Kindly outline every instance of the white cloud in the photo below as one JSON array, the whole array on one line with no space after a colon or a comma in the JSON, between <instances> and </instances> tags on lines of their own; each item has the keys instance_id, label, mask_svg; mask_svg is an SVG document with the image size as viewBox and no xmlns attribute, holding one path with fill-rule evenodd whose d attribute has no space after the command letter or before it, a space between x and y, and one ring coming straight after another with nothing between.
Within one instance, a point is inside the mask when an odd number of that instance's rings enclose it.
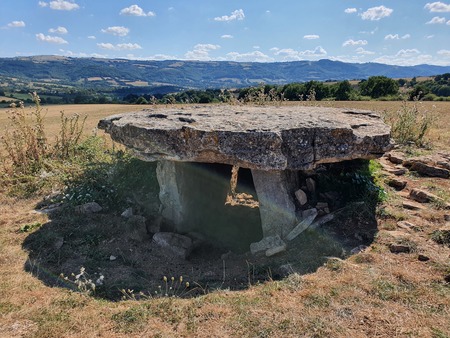
<instances>
[{"instance_id":1,"label":"white cloud","mask_svg":"<svg viewBox=\"0 0 450 338\"><path fill-rule=\"evenodd\" d=\"M368 44L367 40L357 40L349 39L344 42L342 46L360 46L366 45Z\"/></svg>"},{"instance_id":2,"label":"white cloud","mask_svg":"<svg viewBox=\"0 0 450 338\"><path fill-rule=\"evenodd\" d=\"M318 39L321 37L318 35L313 34L311 35L305 35L304 34L303 39L311 40Z\"/></svg>"},{"instance_id":3,"label":"white cloud","mask_svg":"<svg viewBox=\"0 0 450 338\"><path fill-rule=\"evenodd\" d=\"M450 25L450 19L449 22L448 20L446 24L449 25Z\"/></svg>"},{"instance_id":4,"label":"white cloud","mask_svg":"<svg viewBox=\"0 0 450 338\"><path fill-rule=\"evenodd\" d=\"M348 8L343 11L348 14L356 13L357 11L357 9L355 8Z\"/></svg>"},{"instance_id":5,"label":"white cloud","mask_svg":"<svg viewBox=\"0 0 450 338\"><path fill-rule=\"evenodd\" d=\"M260 49L260 46L256 45L252 47L254 48L252 49Z\"/></svg>"},{"instance_id":6,"label":"white cloud","mask_svg":"<svg viewBox=\"0 0 450 338\"><path fill-rule=\"evenodd\" d=\"M112 26L105 29L102 29L101 32L111 34L113 35L122 37L128 35L129 31L131 31L127 28L122 26Z\"/></svg>"},{"instance_id":7,"label":"white cloud","mask_svg":"<svg viewBox=\"0 0 450 338\"><path fill-rule=\"evenodd\" d=\"M196 45L195 45L192 51L187 51L189 52L185 53L185 58L189 60L194 60L207 61L212 60L212 59L209 54L210 51L216 50L221 48L221 46L220 45L210 44L198 44Z\"/></svg>"},{"instance_id":8,"label":"white cloud","mask_svg":"<svg viewBox=\"0 0 450 338\"><path fill-rule=\"evenodd\" d=\"M383 18L388 17L393 13L393 9L388 8L384 6L377 6L379 7L374 7L370 8L366 11L361 14L361 19L366 20L377 21Z\"/></svg>"},{"instance_id":9,"label":"white cloud","mask_svg":"<svg viewBox=\"0 0 450 338\"><path fill-rule=\"evenodd\" d=\"M214 20L217 21L223 21L227 22L235 20L243 20L245 17L244 11L241 9L240 9L232 12L230 16L225 15L220 17L215 17Z\"/></svg>"},{"instance_id":10,"label":"white cloud","mask_svg":"<svg viewBox=\"0 0 450 338\"><path fill-rule=\"evenodd\" d=\"M224 35L222 35L221 38L224 39L231 39L234 37L232 35L226 34Z\"/></svg>"},{"instance_id":11,"label":"white cloud","mask_svg":"<svg viewBox=\"0 0 450 338\"><path fill-rule=\"evenodd\" d=\"M52 33L59 34L63 35L68 33L68 31L65 27L59 26L57 28L53 28L49 29L49 32Z\"/></svg>"},{"instance_id":12,"label":"white cloud","mask_svg":"<svg viewBox=\"0 0 450 338\"><path fill-rule=\"evenodd\" d=\"M67 44L68 42L62 38L61 37L45 35L43 33L35 34L38 41L51 43L60 44Z\"/></svg>"},{"instance_id":13,"label":"white cloud","mask_svg":"<svg viewBox=\"0 0 450 338\"><path fill-rule=\"evenodd\" d=\"M50 1L49 4L50 8L54 10L63 10L68 11L75 10L80 8L79 5L72 1L60 0L53 0L55 1ZM42 6L45 7L47 6Z\"/></svg>"},{"instance_id":14,"label":"white cloud","mask_svg":"<svg viewBox=\"0 0 450 338\"><path fill-rule=\"evenodd\" d=\"M327 55L327 51L325 50L320 46L318 46L313 50L309 50L299 51L289 48L284 49L272 48L273 49L270 49L274 51L274 55L282 57L283 62L284 61L294 61L303 60L306 58L316 58L323 57Z\"/></svg>"},{"instance_id":15,"label":"white cloud","mask_svg":"<svg viewBox=\"0 0 450 338\"><path fill-rule=\"evenodd\" d=\"M246 53L231 52L226 54L226 59L231 61L242 62L272 62L275 60L274 59L267 55L259 51L254 51Z\"/></svg>"},{"instance_id":16,"label":"white cloud","mask_svg":"<svg viewBox=\"0 0 450 338\"><path fill-rule=\"evenodd\" d=\"M441 2L434 2L432 3L428 3L423 7L431 12L450 12L450 4L448 4Z\"/></svg>"},{"instance_id":17,"label":"white cloud","mask_svg":"<svg viewBox=\"0 0 450 338\"><path fill-rule=\"evenodd\" d=\"M418 49L403 49L399 51L394 55L384 55L377 58L372 61L375 62L384 63L386 64L406 66L430 63L433 59L432 55L422 54Z\"/></svg>"},{"instance_id":18,"label":"white cloud","mask_svg":"<svg viewBox=\"0 0 450 338\"><path fill-rule=\"evenodd\" d=\"M395 56L404 58L414 56L420 54L420 51L416 49L401 49L400 52L399 50Z\"/></svg>"},{"instance_id":19,"label":"white cloud","mask_svg":"<svg viewBox=\"0 0 450 338\"><path fill-rule=\"evenodd\" d=\"M26 26L24 21L13 21L7 24L8 29L9 28L17 28L24 27Z\"/></svg>"},{"instance_id":20,"label":"white cloud","mask_svg":"<svg viewBox=\"0 0 450 338\"><path fill-rule=\"evenodd\" d=\"M366 50L362 47L360 47L356 49L356 53L362 55L372 55L376 53L371 51Z\"/></svg>"},{"instance_id":21,"label":"white cloud","mask_svg":"<svg viewBox=\"0 0 450 338\"><path fill-rule=\"evenodd\" d=\"M429 35L424 38L429 39L435 38L434 37L434 35Z\"/></svg>"},{"instance_id":22,"label":"white cloud","mask_svg":"<svg viewBox=\"0 0 450 338\"><path fill-rule=\"evenodd\" d=\"M139 44L133 43L135 44L130 43L116 44L116 45L109 43L97 43L97 46L103 49L120 51L125 50L129 50L142 49L142 48Z\"/></svg>"},{"instance_id":23,"label":"white cloud","mask_svg":"<svg viewBox=\"0 0 450 338\"><path fill-rule=\"evenodd\" d=\"M120 11L120 15L134 16L151 17L152 17L156 15L154 12L150 11L146 13L142 8L137 5L131 5L130 7L124 8Z\"/></svg>"},{"instance_id":24,"label":"white cloud","mask_svg":"<svg viewBox=\"0 0 450 338\"><path fill-rule=\"evenodd\" d=\"M430 21L426 22L426 24L445 24L446 20L445 17L441 17L435 16L437 17L433 17Z\"/></svg>"},{"instance_id":25,"label":"white cloud","mask_svg":"<svg viewBox=\"0 0 450 338\"><path fill-rule=\"evenodd\" d=\"M95 40L96 38L97 37L92 35L87 37L89 38L87 39L90 39Z\"/></svg>"},{"instance_id":26,"label":"white cloud","mask_svg":"<svg viewBox=\"0 0 450 338\"><path fill-rule=\"evenodd\" d=\"M407 39L411 37L410 34L406 34L400 37L399 34L389 34L384 37L385 40L394 40Z\"/></svg>"},{"instance_id":27,"label":"white cloud","mask_svg":"<svg viewBox=\"0 0 450 338\"><path fill-rule=\"evenodd\" d=\"M175 56L168 55L164 54L157 54L150 56L145 58L145 59L150 60L175 60L179 59Z\"/></svg>"},{"instance_id":28,"label":"white cloud","mask_svg":"<svg viewBox=\"0 0 450 338\"><path fill-rule=\"evenodd\" d=\"M38 4L40 7L47 7L48 5L48 3L43 1L39 1Z\"/></svg>"},{"instance_id":29,"label":"white cloud","mask_svg":"<svg viewBox=\"0 0 450 338\"><path fill-rule=\"evenodd\" d=\"M447 57L450 57L450 50L446 50L442 49L444 50L440 50L436 53L439 55Z\"/></svg>"}]
</instances>

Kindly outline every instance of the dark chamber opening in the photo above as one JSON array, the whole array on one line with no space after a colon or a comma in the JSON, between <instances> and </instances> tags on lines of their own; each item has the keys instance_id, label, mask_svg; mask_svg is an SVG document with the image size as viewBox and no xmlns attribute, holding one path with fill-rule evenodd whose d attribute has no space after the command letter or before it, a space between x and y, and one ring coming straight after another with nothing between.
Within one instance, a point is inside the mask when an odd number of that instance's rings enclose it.
<instances>
[{"instance_id":1,"label":"dark chamber opening","mask_svg":"<svg viewBox=\"0 0 450 338\"><path fill-rule=\"evenodd\" d=\"M185 226L193 231L203 234L215 246L222 246L237 252L243 252L248 250L250 243L258 241L262 238L262 231L259 208L251 208L247 206L225 204L227 196L230 191L230 182L232 169L232 165L221 164L187 163L185 170L185 176L182 193L186 198ZM256 194L250 169L240 168L236 191L252 195L256 200Z\"/></svg>"}]
</instances>

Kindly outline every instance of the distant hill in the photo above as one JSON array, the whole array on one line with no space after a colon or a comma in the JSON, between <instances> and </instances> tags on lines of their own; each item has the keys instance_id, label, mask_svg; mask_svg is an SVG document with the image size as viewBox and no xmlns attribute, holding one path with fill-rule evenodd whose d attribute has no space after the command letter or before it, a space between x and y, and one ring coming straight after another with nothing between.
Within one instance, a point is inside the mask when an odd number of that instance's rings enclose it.
<instances>
[{"instance_id":1,"label":"distant hill","mask_svg":"<svg viewBox=\"0 0 450 338\"><path fill-rule=\"evenodd\" d=\"M436 75L450 72L450 67L423 65L402 67L375 63L347 63L329 60L309 61L283 62L270 63L213 61L208 62L171 60L159 61L143 61L120 59L74 58L55 56L34 56L28 57L0 58L0 79L14 78L24 81L92 88L144 87L187 88L201 89L208 88L230 88L251 86L263 82L269 84L281 84L314 80L320 81L354 79L365 79L370 76L381 75L393 78L406 78Z\"/></svg>"}]
</instances>

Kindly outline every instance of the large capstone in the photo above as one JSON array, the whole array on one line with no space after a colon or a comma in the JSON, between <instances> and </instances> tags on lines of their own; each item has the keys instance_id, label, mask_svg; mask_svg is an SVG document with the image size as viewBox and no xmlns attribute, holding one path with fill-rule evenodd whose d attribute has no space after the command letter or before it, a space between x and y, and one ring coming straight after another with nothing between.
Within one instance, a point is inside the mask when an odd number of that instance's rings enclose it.
<instances>
[{"instance_id":1,"label":"large capstone","mask_svg":"<svg viewBox=\"0 0 450 338\"><path fill-rule=\"evenodd\" d=\"M379 157L391 148L390 129L377 114L369 111L319 107L282 106L276 107L209 105L164 108L160 107L108 117L99 122L99 127L111 135L112 139L128 147L140 158L147 161L158 161L157 175L160 186L161 213L163 217L173 222L178 232L198 231L207 226L223 238L224 234L219 228L225 230L237 220L221 217L222 211L229 211L230 191L232 198L235 194L236 167L251 169L251 179L259 208L261 227L256 238L248 228L249 237L255 243L264 238L279 238L284 241L292 240L307 228L318 222L315 218L318 212L312 216L305 210L299 210L308 200L304 191L303 202L299 202L297 194L303 185L298 181L300 171L312 170L321 164L357 159L371 159ZM228 165L231 189L216 179L224 172L222 167L207 168L193 166L196 162L205 164ZM309 178L302 187L315 197L315 181ZM267 249L278 251L285 244ZM244 233L245 218L239 228Z\"/></svg>"},{"instance_id":2,"label":"large capstone","mask_svg":"<svg viewBox=\"0 0 450 338\"><path fill-rule=\"evenodd\" d=\"M218 105L214 106L146 109L142 111L108 117L100 121L99 128L104 129L116 141L134 150L139 157L149 161L162 160L229 164L246 168L262 170L305 170L314 169L318 164L336 162L360 158L369 159L379 157L390 148L390 128L382 122L380 116L370 111L317 107L297 107L291 106L269 107L235 106Z\"/></svg>"}]
</instances>

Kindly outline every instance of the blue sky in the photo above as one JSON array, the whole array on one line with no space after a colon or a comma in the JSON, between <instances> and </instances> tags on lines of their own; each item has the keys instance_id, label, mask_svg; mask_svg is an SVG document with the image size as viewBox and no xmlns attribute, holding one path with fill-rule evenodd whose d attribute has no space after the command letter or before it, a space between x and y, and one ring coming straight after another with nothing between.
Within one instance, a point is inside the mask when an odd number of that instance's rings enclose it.
<instances>
[{"instance_id":1,"label":"blue sky","mask_svg":"<svg viewBox=\"0 0 450 338\"><path fill-rule=\"evenodd\" d=\"M162 59L250 61L267 62L329 59L350 62L376 62L400 65L430 64L450 65L450 2L411 1L336 0L307 1L229 0L225 1L203 0L175 0L171 1L145 0L0 0L2 11L0 22L0 57L39 55L61 55L77 57L101 57L158 60Z\"/></svg>"}]
</instances>

